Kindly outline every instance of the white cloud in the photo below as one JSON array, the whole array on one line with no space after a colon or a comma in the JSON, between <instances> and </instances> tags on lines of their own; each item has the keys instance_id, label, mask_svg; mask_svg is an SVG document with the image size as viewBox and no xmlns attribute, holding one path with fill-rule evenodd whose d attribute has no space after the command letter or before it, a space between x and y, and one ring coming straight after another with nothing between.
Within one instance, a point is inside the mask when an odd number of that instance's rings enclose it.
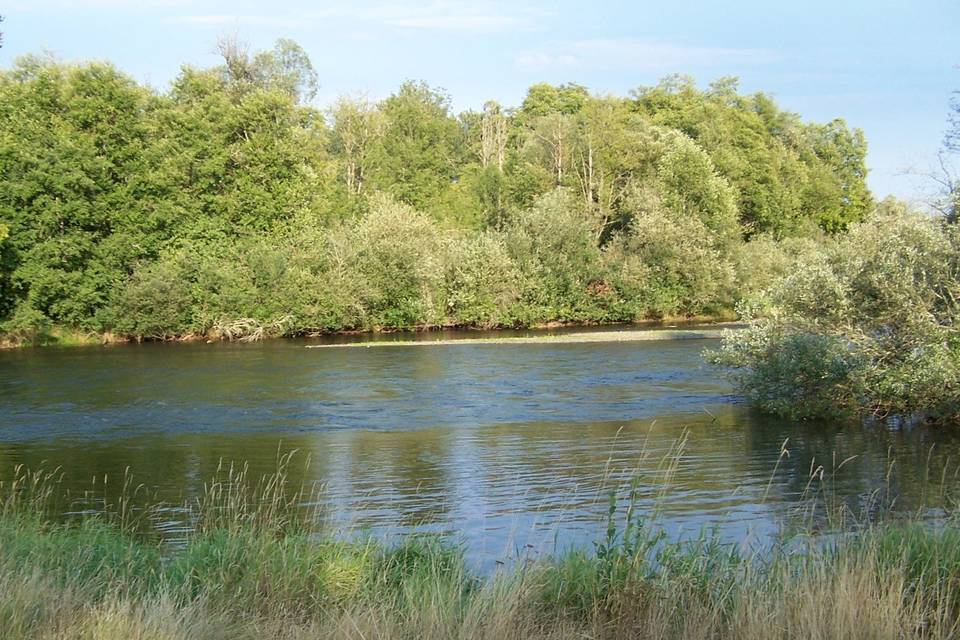
<instances>
[{"instance_id":1,"label":"white cloud","mask_svg":"<svg viewBox=\"0 0 960 640\"><path fill-rule=\"evenodd\" d=\"M485 31L498 30L521 25L523 21L516 16L494 15L438 15L429 16L402 18L387 21L391 26L425 29L454 30Z\"/></svg>"},{"instance_id":2,"label":"white cloud","mask_svg":"<svg viewBox=\"0 0 960 640\"><path fill-rule=\"evenodd\" d=\"M129 9L134 10L158 7L169 7L189 5L191 0L8 0L4 8L21 10L70 9L86 10L103 9Z\"/></svg>"},{"instance_id":3,"label":"white cloud","mask_svg":"<svg viewBox=\"0 0 960 640\"><path fill-rule=\"evenodd\" d=\"M395 27L417 29L431 29L451 31L498 31L527 24L529 17L525 12L516 10L508 11L501 7L489 2L454 2L447 0L439 0L428 4L408 3L400 3L375 6L365 12L367 18L380 21Z\"/></svg>"},{"instance_id":4,"label":"white cloud","mask_svg":"<svg viewBox=\"0 0 960 640\"><path fill-rule=\"evenodd\" d=\"M408 31L421 30L456 33L490 33L527 28L533 24L536 18L549 15L522 2L506 3L499 0L435 0L426 3L409 0L389 0L385 2L343 4L331 7L289 13L283 17L260 14L236 14L227 12L169 17L168 22L200 26L228 27L233 26L267 26L285 28L312 27L335 23L340 27L364 30L373 38L372 28L377 26ZM103 3L124 4L123 0L40 0L47 2ZM177 3L183 0L144 0L159 3Z\"/></svg>"},{"instance_id":5,"label":"white cloud","mask_svg":"<svg viewBox=\"0 0 960 640\"><path fill-rule=\"evenodd\" d=\"M233 13L238 6L221 0L8 0L3 4L11 9L34 10L72 9L78 10L119 9L139 10L149 8L191 7L194 11L201 4L209 13L189 14L169 17L168 22L205 26L220 26L241 25L291 27L322 23L331 20L373 24L406 30L428 30L454 32L496 32L529 26L535 18L547 14L523 1L513 2L506 0L434 0L426 2L411 0L386 0L344 3L326 8L300 11L290 10L284 18L260 12L260 8L253 8L250 13ZM240 3L249 10L260 3ZM283 3L276 3L271 7L280 7Z\"/></svg>"},{"instance_id":6,"label":"white cloud","mask_svg":"<svg viewBox=\"0 0 960 640\"><path fill-rule=\"evenodd\" d=\"M649 71L672 71L733 65L738 66L770 63L778 58L773 52L759 49L691 46L640 39L626 38L597 38L557 43L543 50L525 51L515 58L516 65L523 70L536 71L551 69L613 70L628 68Z\"/></svg>"},{"instance_id":7,"label":"white cloud","mask_svg":"<svg viewBox=\"0 0 960 640\"><path fill-rule=\"evenodd\" d=\"M307 21L289 18L279 18L270 16L248 15L214 14L209 15L194 15L180 16L167 21L185 24L220 28L234 26L259 26L283 28L295 28L303 26Z\"/></svg>"},{"instance_id":8,"label":"white cloud","mask_svg":"<svg viewBox=\"0 0 960 640\"><path fill-rule=\"evenodd\" d=\"M554 53L549 53L541 51L534 51L520 54L515 61L518 67L527 70L538 70L550 68L572 68L580 65L580 60L572 54Z\"/></svg>"},{"instance_id":9,"label":"white cloud","mask_svg":"<svg viewBox=\"0 0 960 640\"><path fill-rule=\"evenodd\" d=\"M530 26L534 18L543 14L519 3L505 4L487 1L436 0L428 3L402 1L345 7L306 13L308 17L318 19L347 19L361 22L374 23L396 28L414 30L431 30L457 32L493 32Z\"/></svg>"}]
</instances>

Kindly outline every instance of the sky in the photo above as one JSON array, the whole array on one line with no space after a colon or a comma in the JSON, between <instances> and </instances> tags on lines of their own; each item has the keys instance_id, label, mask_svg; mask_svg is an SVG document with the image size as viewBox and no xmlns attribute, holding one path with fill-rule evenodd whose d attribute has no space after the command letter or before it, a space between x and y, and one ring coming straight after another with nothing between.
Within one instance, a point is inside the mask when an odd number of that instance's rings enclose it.
<instances>
[{"instance_id":1,"label":"sky","mask_svg":"<svg viewBox=\"0 0 960 640\"><path fill-rule=\"evenodd\" d=\"M828 121L838 117L865 131L869 145L869 183L877 196L893 195L919 203L933 190L929 182L915 174L932 170L943 138L951 93L960 87L960 0L849 0L786 2L772 0L591 2L559 0L552 2L473 0L329 2L293 0L0 0L4 36L0 66L9 66L18 55L50 51L65 60L108 60L137 79L164 91L183 65L208 66L218 63L213 51L218 36L237 35L256 49L269 49L277 38L293 38L309 53L322 84L316 101L321 106L344 94L364 94L374 99L387 96L405 79L421 79L450 93L454 110L477 109L488 99L518 106L528 86L537 82L579 82L595 92L623 94L673 73L692 74L702 86L721 76L739 76L742 90L769 92L781 106L811 121Z\"/></svg>"}]
</instances>

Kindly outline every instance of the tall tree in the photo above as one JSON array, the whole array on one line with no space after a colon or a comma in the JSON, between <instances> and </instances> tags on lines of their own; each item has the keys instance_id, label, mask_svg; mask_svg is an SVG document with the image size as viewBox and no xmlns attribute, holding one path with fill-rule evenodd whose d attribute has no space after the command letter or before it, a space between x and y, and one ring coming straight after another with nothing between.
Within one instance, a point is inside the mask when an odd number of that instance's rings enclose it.
<instances>
[{"instance_id":1,"label":"tall tree","mask_svg":"<svg viewBox=\"0 0 960 640\"><path fill-rule=\"evenodd\" d=\"M10 234L3 251L5 277L0 294L0 317L14 305L62 323L80 327L96 327L96 315L141 249L133 230L143 203L128 198L130 182L145 172L141 160L146 134L141 115L150 107L150 94L109 65L99 63L81 66L60 65L31 58L0 77L0 168L6 187L0 191L0 218L8 223Z\"/></svg>"},{"instance_id":2,"label":"tall tree","mask_svg":"<svg viewBox=\"0 0 960 640\"><path fill-rule=\"evenodd\" d=\"M948 154L960 154L960 91L955 91L951 99L948 117L948 128L944 140L944 152L938 155L940 169L935 178L941 185L942 197L939 201L939 209L951 223L956 223L960 217L960 178L957 174L951 161L944 156Z\"/></svg>"},{"instance_id":3,"label":"tall tree","mask_svg":"<svg viewBox=\"0 0 960 640\"><path fill-rule=\"evenodd\" d=\"M341 172L347 192L353 195L360 195L363 191L365 180L382 147L384 134L386 130L386 118L376 105L365 99L355 99L340 97L328 111L331 125L331 151L343 166Z\"/></svg>"},{"instance_id":4,"label":"tall tree","mask_svg":"<svg viewBox=\"0 0 960 640\"><path fill-rule=\"evenodd\" d=\"M402 84L399 90L381 103L380 108L386 118L386 128L383 139L383 152L376 165L373 177L374 187L390 193L403 202L417 207L428 208L457 178L462 159L461 129L449 109L449 98L441 91L421 82L408 81Z\"/></svg>"},{"instance_id":5,"label":"tall tree","mask_svg":"<svg viewBox=\"0 0 960 640\"><path fill-rule=\"evenodd\" d=\"M509 125L509 119L500 105L494 101L489 101L484 104L481 118L480 145L480 157L481 165L485 168L493 166L501 173L503 173L506 154Z\"/></svg>"},{"instance_id":6,"label":"tall tree","mask_svg":"<svg viewBox=\"0 0 960 640\"><path fill-rule=\"evenodd\" d=\"M216 51L223 59L224 63L220 71L227 83L241 94L255 89L274 90L287 94L300 103L307 103L315 97L318 84L318 76L306 52L295 41L288 39L279 39L272 50L259 52L251 56L249 45L235 36L227 36L217 41Z\"/></svg>"},{"instance_id":7,"label":"tall tree","mask_svg":"<svg viewBox=\"0 0 960 640\"><path fill-rule=\"evenodd\" d=\"M948 128L944 140L944 147L949 151L955 153L960 153L960 90L954 92L951 98L948 114Z\"/></svg>"},{"instance_id":8,"label":"tall tree","mask_svg":"<svg viewBox=\"0 0 960 640\"><path fill-rule=\"evenodd\" d=\"M518 122L526 133L526 145L528 149L548 159L554 186L562 186L571 161L570 139L573 134L574 123L573 116L581 110L590 97L585 87L575 84L568 84L556 86L544 83L531 86L518 114Z\"/></svg>"},{"instance_id":9,"label":"tall tree","mask_svg":"<svg viewBox=\"0 0 960 640\"><path fill-rule=\"evenodd\" d=\"M611 97L607 98L590 98L573 118L574 126L570 141L573 181L582 197L585 210L594 222L598 240L602 238L614 221L632 182L641 178L644 162L642 137L626 102L621 99Z\"/></svg>"},{"instance_id":10,"label":"tall tree","mask_svg":"<svg viewBox=\"0 0 960 640\"><path fill-rule=\"evenodd\" d=\"M2 223L0 223L0 264L2 264L2 244L5 239L9 236L9 227ZM3 42L3 33L4 32L0 31L0 48L2 48ZM4 16L0 16L0 23L4 22ZM0 309L0 315L2 315L2 309ZM0 287L2 287L1 283Z\"/></svg>"}]
</instances>

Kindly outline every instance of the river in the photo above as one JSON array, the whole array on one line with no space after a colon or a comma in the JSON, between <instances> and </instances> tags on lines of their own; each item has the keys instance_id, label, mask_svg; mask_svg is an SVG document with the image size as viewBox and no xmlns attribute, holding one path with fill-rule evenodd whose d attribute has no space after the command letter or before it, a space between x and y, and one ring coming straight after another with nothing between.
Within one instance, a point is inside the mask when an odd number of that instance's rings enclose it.
<instances>
[{"instance_id":1,"label":"river","mask_svg":"<svg viewBox=\"0 0 960 640\"><path fill-rule=\"evenodd\" d=\"M309 341L120 345L107 347L22 349L0 352L0 479L9 478L16 464L62 470L64 487L74 496L66 511L96 510L103 483L115 487L128 471L153 499L176 504L196 498L223 462L247 463L253 476L274 471L279 454L294 452L288 469L292 483L323 487L317 495L328 527L345 536L364 531L384 538L415 531L446 534L463 543L470 558L485 566L524 554L548 554L559 546L586 545L603 535L609 495L637 477L640 509L658 513L657 522L674 538L715 530L725 539L760 545L799 516L811 495L826 489L831 499L866 518L873 503L896 495L896 508L936 518L944 490L958 486L955 470L960 441L951 431L802 423L774 419L751 411L734 393L724 376L704 363L700 353L716 342L693 339L579 344L445 344L413 349L396 347L308 349ZM154 523L157 531L174 542L187 525L172 510Z\"/></svg>"}]
</instances>

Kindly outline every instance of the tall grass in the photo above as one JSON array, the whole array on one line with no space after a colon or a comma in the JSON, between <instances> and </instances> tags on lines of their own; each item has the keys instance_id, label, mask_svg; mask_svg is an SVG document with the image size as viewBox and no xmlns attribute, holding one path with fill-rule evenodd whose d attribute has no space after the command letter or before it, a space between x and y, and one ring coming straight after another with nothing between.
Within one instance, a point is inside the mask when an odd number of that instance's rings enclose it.
<instances>
[{"instance_id":1,"label":"tall grass","mask_svg":"<svg viewBox=\"0 0 960 640\"><path fill-rule=\"evenodd\" d=\"M951 520L937 528L912 521L860 521L858 530L838 529L824 537L801 537L760 553L723 543L708 533L684 543L666 540L653 513L636 509L642 487L636 479L610 499L606 533L592 548L569 549L544 560L519 561L485 577L473 571L456 544L433 537L411 536L389 546L371 539L349 540L316 532L317 512L297 505L316 504L308 492L287 482L288 456L282 456L276 474L251 479L245 467L223 466L197 501L184 506L193 530L183 545L170 550L142 532L138 518L150 517L150 511L121 500L106 502L102 513L67 521L45 516L60 494L57 474L18 469L14 481L0 485L0 638L189 640L231 638L540 638L777 639L810 638L955 638L960 632L960 531ZM667 483L682 459L682 439L657 473ZM125 479L126 492L137 488Z\"/></svg>"}]
</instances>

